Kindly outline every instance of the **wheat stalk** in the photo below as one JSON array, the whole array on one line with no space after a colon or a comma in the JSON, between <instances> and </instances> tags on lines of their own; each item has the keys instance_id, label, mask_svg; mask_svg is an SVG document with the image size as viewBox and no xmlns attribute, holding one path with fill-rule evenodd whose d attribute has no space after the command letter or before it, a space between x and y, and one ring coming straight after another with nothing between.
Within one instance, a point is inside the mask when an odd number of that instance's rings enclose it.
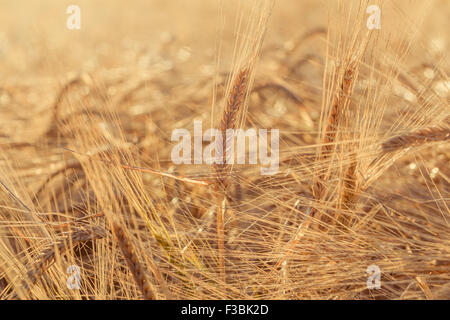
<instances>
[{"instance_id":1,"label":"wheat stalk","mask_svg":"<svg viewBox=\"0 0 450 320\"><path fill-rule=\"evenodd\" d=\"M243 68L237 75L233 86L228 98L227 104L224 110L220 124L219 129L222 135L221 139L217 141L218 145L218 154L216 154L217 159L221 159L222 164L215 162L214 168L216 172L216 186L224 192L222 197L218 196L217 223L218 255L219 253L219 267L222 280L225 284L224 240L224 217L226 210L226 190L229 182L230 166L227 162L227 158L235 156L233 155L228 155L229 150L226 145L234 140L234 136L227 137L227 129L235 129L237 117L245 98L245 94L247 89L249 72L247 68Z\"/></svg>"},{"instance_id":2,"label":"wheat stalk","mask_svg":"<svg viewBox=\"0 0 450 320\"><path fill-rule=\"evenodd\" d=\"M113 233L118 243L122 253L129 268L134 278L136 283L141 291L143 295L145 300L156 300L155 295L152 290L151 286L145 274L145 270L140 263L138 258L135 252L132 244L129 240L125 234L123 230L117 223L113 223Z\"/></svg>"},{"instance_id":3,"label":"wheat stalk","mask_svg":"<svg viewBox=\"0 0 450 320\"><path fill-rule=\"evenodd\" d=\"M322 141L322 145L317 158L317 162L320 163L329 159L335 147L334 143L336 139L337 131L341 117L345 110L352 88L354 82L353 79L356 67L354 63L350 63L344 73L339 89L334 98L330 112L327 120L327 124L324 137ZM317 219L320 220L320 213L316 207L312 207L307 214L304 222L299 227L294 238L289 243L284 255L276 264L274 268L274 272L288 259L293 249L304 235L306 230L308 229L316 214L317 214ZM329 179L328 173L321 172L318 175L313 184L313 196L318 201L322 201L326 194L326 183Z\"/></svg>"},{"instance_id":4,"label":"wheat stalk","mask_svg":"<svg viewBox=\"0 0 450 320\"><path fill-rule=\"evenodd\" d=\"M351 91L354 83L353 79L355 71L355 63L350 63L345 71L338 91L333 100L332 106L327 120L327 124L322 142L322 146L317 157L317 163L323 163L330 159L332 154L335 149L335 145L337 133L341 118L347 106ZM315 180L313 186L313 197L319 202L323 200L326 196L327 190L326 186L329 179L329 171L320 171ZM317 207L313 207L311 211L311 215L309 219L311 219L317 214L317 220L320 221L321 215Z\"/></svg>"}]
</instances>

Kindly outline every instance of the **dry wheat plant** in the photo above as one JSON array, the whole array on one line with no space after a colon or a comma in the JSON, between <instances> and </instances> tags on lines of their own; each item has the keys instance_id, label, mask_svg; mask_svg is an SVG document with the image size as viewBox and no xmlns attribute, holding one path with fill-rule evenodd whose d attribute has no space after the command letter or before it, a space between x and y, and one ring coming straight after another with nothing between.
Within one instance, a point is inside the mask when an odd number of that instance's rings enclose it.
<instances>
[{"instance_id":1,"label":"dry wheat plant","mask_svg":"<svg viewBox=\"0 0 450 320\"><path fill-rule=\"evenodd\" d=\"M45 0L37 2L7 0L0 5L0 299L450 299L450 124L448 64L450 3L445 0L426 1L338 0L322 1L304 0L130 1L125 9L121 1L72 1L81 7L81 30L66 29L66 2ZM180 127L192 132L194 120L202 120L204 129L279 129L279 170L274 175L260 175L261 164L173 164L171 132ZM368 28L368 6L380 7L381 28ZM380 288L368 287L368 267L374 265L380 270ZM225 160L228 154L219 152L216 156ZM226 146L226 136L217 144Z\"/></svg>"}]
</instances>

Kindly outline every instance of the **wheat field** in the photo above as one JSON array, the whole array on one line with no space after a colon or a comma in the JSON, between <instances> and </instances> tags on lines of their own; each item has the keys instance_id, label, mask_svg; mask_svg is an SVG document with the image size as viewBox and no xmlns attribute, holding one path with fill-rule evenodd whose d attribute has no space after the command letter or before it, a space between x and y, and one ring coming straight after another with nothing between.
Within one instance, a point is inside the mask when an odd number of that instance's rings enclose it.
<instances>
[{"instance_id":1,"label":"wheat field","mask_svg":"<svg viewBox=\"0 0 450 320\"><path fill-rule=\"evenodd\" d=\"M283 0L162 0L102 1L3 0L0 7L0 299L408 299L450 299L450 124L448 62L450 1ZM253 129L279 131L277 150L269 143L271 155L278 155L274 174L263 174L265 162L228 163L228 129ZM200 120L204 130L215 127L221 135L214 154L222 163L175 163L173 133L177 128L192 133ZM80 29L67 26L69 5L79 6ZM368 6L380 8L379 25ZM199 146L205 149L209 142L200 140ZM245 152L253 147L249 138Z\"/></svg>"}]
</instances>

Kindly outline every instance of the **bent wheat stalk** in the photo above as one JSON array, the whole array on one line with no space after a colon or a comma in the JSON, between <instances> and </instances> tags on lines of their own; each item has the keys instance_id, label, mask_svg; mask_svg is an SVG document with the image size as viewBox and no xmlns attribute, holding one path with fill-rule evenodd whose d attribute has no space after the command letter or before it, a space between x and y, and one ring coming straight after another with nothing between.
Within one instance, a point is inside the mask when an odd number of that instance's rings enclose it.
<instances>
[{"instance_id":1,"label":"bent wheat stalk","mask_svg":"<svg viewBox=\"0 0 450 320\"><path fill-rule=\"evenodd\" d=\"M97 158L91 155L81 153L71 149L62 146L62 149L69 151L80 156L87 157L92 160L110 164L114 165L118 165L123 168L129 170L141 172L148 173L161 176L170 178L187 183L196 184L198 185L209 186L213 184L213 182L202 180L193 179L179 175L169 173L146 167L139 167L121 163L114 162L110 160L105 159Z\"/></svg>"},{"instance_id":2,"label":"bent wheat stalk","mask_svg":"<svg viewBox=\"0 0 450 320\"><path fill-rule=\"evenodd\" d=\"M5 183L0 180L0 184L13 199L25 209L30 212L32 212L32 210L17 196L15 194Z\"/></svg>"}]
</instances>

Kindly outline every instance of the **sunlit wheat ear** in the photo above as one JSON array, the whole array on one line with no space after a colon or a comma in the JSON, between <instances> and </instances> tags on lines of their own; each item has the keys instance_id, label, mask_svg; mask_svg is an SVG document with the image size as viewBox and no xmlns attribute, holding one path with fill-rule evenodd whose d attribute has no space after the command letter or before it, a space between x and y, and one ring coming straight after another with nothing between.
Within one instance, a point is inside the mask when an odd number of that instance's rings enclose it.
<instances>
[{"instance_id":1,"label":"sunlit wheat ear","mask_svg":"<svg viewBox=\"0 0 450 320\"><path fill-rule=\"evenodd\" d=\"M449 124L444 124L435 126L422 129L414 130L410 132L394 137L388 140L382 144L383 151L386 152L394 151L420 145L431 142L441 141L445 141L450 140L450 128Z\"/></svg>"},{"instance_id":2,"label":"sunlit wheat ear","mask_svg":"<svg viewBox=\"0 0 450 320\"><path fill-rule=\"evenodd\" d=\"M330 112L327 121L327 125L325 130L325 134L322 143L323 143L320 154L320 160L325 159L331 156L331 154L335 147L333 143L335 142L340 120L348 104L348 100L352 89L354 73L355 73L355 68L353 64L350 64L348 68L346 69L342 80L340 84L339 90L334 97Z\"/></svg>"},{"instance_id":3,"label":"sunlit wheat ear","mask_svg":"<svg viewBox=\"0 0 450 320\"><path fill-rule=\"evenodd\" d=\"M220 153L215 156L223 162L220 164L215 164L215 168L217 176L216 181L219 187L226 188L229 178L229 173L230 165L226 163L227 157L229 157L227 154L227 141L235 138L230 136L228 140L226 134L227 129L235 129L236 125L236 121L240 110L244 102L246 90L248 85L248 79L249 73L247 68L243 68L238 74L234 82L232 90L229 95L226 106L223 113L219 128L222 135L222 140L218 142Z\"/></svg>"},{"instance_id":4,"label":"sunlit wheat ear","mask_svg":"<svg viewBox=\"0 0 450 320\"><path fill-rule=\"evenodd\" d=\"M27 272L28 281L23 281L22 286L27 291L31 289L29 284L34 285L45 272L54 262L57 254L61 254L70 248L70 243L68 239L60 240L56 245L53 245L42 253L38 259L37 263L33 267L30 271ZM80 230L76 231L70 235L72 246L78 243L85 242L91 240L96 240L101 239L105 237L105 232L103 228L99 227L95 227L85 230ZM14 295L14 298L17 298L17 295Z\"/></svg>"},{"instance_id":5,"label":"sunlit wheat ear","mask_svg":"<svg viewBox=\"0 0 450 320\"><path fill-rule=\"evenodd\" d=\"M137 285L141 291L143 295L145 300L155 300L156 297L151 288L151 286L145 274L145 271L140 263L132 245L128 238L126 237L125 233L121 227L117 223L113 223L113 233L118 244L120 248L124 258L134 278Z\"/></svg>"}]
</instances>

